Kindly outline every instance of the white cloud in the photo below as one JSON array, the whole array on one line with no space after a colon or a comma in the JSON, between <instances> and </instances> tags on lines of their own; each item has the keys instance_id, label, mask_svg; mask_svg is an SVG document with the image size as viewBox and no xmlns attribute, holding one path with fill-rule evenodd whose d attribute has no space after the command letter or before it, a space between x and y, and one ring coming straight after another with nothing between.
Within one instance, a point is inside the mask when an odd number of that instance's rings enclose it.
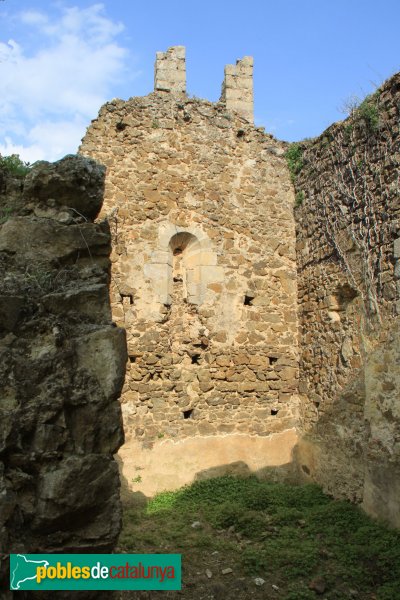
<instances>
[{"instance_id":1,"label":"white cloud","mask_svg":"<svg viewBox=\"0 0 400 600\"><path fill-rule=\"evenodd\" d=\"M41 13L37 11L26 11L20 14L20 20L24 23L31 25L40 25L47 24L48 22L48 17L42 13Z\"/></svg>"},{"instance_id":2,"label":"white cloud","mask_svg":"<svg viewBox=\"0 0 400 600\"><path fill-rule=\"evenodd\" d=\"M0 43L0 129L4 136L0 141L0 152L5 154L11 147L25 160L44 158L53 160L68 152L76 151L87 124L96 115L101 104L112 95L111 91L113 84L120 82L126 73L127 51L116 39L123 29L122 24L113 22L104 15L104 7L99 3L85 9L74 7L61 9L57 19L42 12L32 10L20 13L18 17L23 34L35 35L36 46L34 51L29 51L19 39Z\"/></svg>"},{"instance_id":3,"label":"white cloud","mask_svg":"<svg viewBox=\"0 0 400 600\"><path fill-rule=\"evenodd\" d=\"M51 158L43 155L43 148L39 145L32 145L28 146L16 143L10 138L6 136L4 140L0 145L0 155L6 156L14 154L19 154L24 161L32 163L38 160L48 159L51 160Z\"/></svg>"}]
</instances>

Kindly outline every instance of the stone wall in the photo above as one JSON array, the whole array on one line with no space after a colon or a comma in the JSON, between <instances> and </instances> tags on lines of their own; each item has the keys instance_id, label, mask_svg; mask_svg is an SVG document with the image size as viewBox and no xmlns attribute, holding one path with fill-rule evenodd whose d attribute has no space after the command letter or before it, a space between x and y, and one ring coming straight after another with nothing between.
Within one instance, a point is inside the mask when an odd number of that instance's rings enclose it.
<instances>
[{"instance_id":1,"label":"stone wall","mask_svg":"<svg viewBox=\"0 0 400 600\"><path fill-rule=\"evenodd\" d=\"M109 301L109 269L110 235L107 223L92 223L100 209L103 196L104 168L88 158L69 156L55 164L37 162L25 179L13 178L0 170L0 515L1 589L9 589L8 553L63 552L111 552L120 529L120 512L118 467L112 456L123 442L119 398L125 370L126 356L125 331L112 325ZM25 598L24 592L18 592L18 598Z\"/></svg>"},{"instance_id":2,"label":"stone wall","mask_svg":"<svg viewBox=\"0 0 400 600\"><path fill-rule=\"evenodd\" d=\"M355 110L345 122L334 124L319 137L299 146L293 170L299 172L296 179L296 196L299 206L296 211L301 337L300 390L302 394L301 419L304 436L298 452L304 474L322 483L327 492L362 503L368 512L400 526L399 492L400 480L399 335L399 260L400 213L399 192L400 140L399 131L400 78L398 73Z\"/></svg>"},{"instance_id":3,"label":"stone wall","mask_svg":"<svg viewBox=\"0 0 400 600\"><path fill-rule=\"evenodd\" d=\"M170 47L166 52L157 52L155 66L154 89L157 91L170 91L176 94L186 93L186 72L185 51L185 47L181 46Z\"/></svg>"},{"instance_id":4,"label":"stone wall","mask_svg":"<svg viewBox=\"0 0 400 600\"><path fill-rule=\"evenodd\" d=\"M103 216L107 215L114 235L111 297L114 320L127 331L129 362L122 403L125 432L130 444L140 443L142 448L158 448L161 462L164 446L195 436L221 436L234 435L272 436L286 460L288 442L280 440L283 433L294 429L297 421L297 299L292 188L285 161L283 145L235 113L228 112L224 104L178 97L172 93L158 92L143 98L108 102L87 131L80 152L108 166ZM132 453L127 445L122 452L125 464ZM202 466L198 456L192 466L197 473ZM176 461L186 450L177 446ZM141 477L156 478L157 474L141 473Z\"/></svg>"},{"instance_id":5,"label":"stone wall","mask_svg":"<svg viewBox=\"0 0 400 600\"><path fill-rule=\"evenodd\" d=\"M235 111L252 123L254 122L253 80L253 57L247 56L240 60L237 60L235 65L226 65L224 75L224 79L222 87L221 101L225 102L227 109L231 111Z\"/></svg>"}]
</instances>

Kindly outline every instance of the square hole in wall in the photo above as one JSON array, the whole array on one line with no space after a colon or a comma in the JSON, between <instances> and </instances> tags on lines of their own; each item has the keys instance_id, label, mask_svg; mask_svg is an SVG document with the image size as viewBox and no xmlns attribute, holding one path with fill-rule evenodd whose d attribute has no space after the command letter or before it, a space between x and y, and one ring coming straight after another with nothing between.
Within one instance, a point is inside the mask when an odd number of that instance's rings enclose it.
<instances>
[{"instance_id":1,"label":"square hole in wall","mask_svg":"<svg viewBox=\"0 0 400 600\"><path fill-rule=\"evenodd\" d=\"M244 297L244 302L242 303L246 306L253 306L253 302L255 298L255 296L247 295L247 293Z\"/></svg>"},{"instance_id":2,"label":"square hole in wall","mask_svg":"<svg viewBox=\"0 0 400 600\"><path fill-rule=\"evenodd\" d=\"M133 296L133 294L124 294L120 293L120 299L123 304L126 304L133 305L134 301Z\"/></svg>"},{"instance_id":3,"label":"square hole in wall","mask_svg":"<svg viewBox=\"0 0 400 600\"><path fill-rule=\"evenodd\" d=\"M280 409L275 408L271 408L271 414L272 416L276 416L278 414L279 410Z\"/></svg>"},{"instance_id":4,"label":"square hole in wall","mask_svg":"<svg viewBox=\"0 0 400 600\"><path fill-rule=\"evenodd\" d=\"M267 358L269 358L269 361L270 365L274 365L278 360L278 357L275 357L271 356Z\"/></svg>"},{"instance_id":5,"label":"square hole in wall","mask_svg":"<svg viewBox=\"0 0 400 600\"><path fill-rule=\"evenodd\" d=\"M194 409L190 409L183 411L183 417L184 419L188 419L193 418L193 415Z\"/></svg>"},{"instance_id":6,"label":"square hole in wall","mask_svg":"<svg viewBox=\"0 0 400 600\"><path fill-rule=\"evenodd\" d=\"M191 363L194 364L199 364L199 363L201 356L200 354L195 354L191 355Z\"/></svg>"}]
</instances>

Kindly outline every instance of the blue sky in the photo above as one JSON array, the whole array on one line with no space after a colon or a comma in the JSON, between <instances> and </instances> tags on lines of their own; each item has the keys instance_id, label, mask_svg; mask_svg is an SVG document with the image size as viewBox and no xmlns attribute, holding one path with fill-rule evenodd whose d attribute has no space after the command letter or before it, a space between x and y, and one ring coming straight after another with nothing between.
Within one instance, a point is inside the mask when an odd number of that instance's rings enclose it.
<instances>
[{"instance_id":1,"label":"blue sky","mask_svg":"<svg viewBox=\"0 0 400 600\"><path fill-rule=\"evenodd\" d=\"M5 0L0 2L0 153L4 155L15 152L28 161L43 159L54 160L70 152L75 152L90 120L95 117L102 103L115 97L124 98L150 93L153 88L153 69L155 53L172 45L186 45L188 93L214 101L219 98L224 66L245 55L254 55L255 121L278 138L293 141L317 135L333 122L345 117L340 109L346 99L352 96L364 97L400 68L400 0L268 0L195 1L159 0L50 1L38 0Z\"/></svg>"}]
</instances>

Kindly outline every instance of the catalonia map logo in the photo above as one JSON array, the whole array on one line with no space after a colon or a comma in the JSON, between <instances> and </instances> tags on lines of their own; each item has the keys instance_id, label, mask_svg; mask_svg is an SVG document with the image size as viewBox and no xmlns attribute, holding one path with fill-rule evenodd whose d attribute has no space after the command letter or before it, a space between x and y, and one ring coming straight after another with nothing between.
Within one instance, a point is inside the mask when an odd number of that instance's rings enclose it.
<instances>
[{"instance_id":1,"label":"catalonia map logo","mask_svg":"<svg viewBox=\"0 0 400 600\"><path fill-rule=\"evenodd\" d=\"M10 590L17 590L156 590L181 590L181 555L176 554L13 554L10 557Z\"/></svg>"}]
</instances>

